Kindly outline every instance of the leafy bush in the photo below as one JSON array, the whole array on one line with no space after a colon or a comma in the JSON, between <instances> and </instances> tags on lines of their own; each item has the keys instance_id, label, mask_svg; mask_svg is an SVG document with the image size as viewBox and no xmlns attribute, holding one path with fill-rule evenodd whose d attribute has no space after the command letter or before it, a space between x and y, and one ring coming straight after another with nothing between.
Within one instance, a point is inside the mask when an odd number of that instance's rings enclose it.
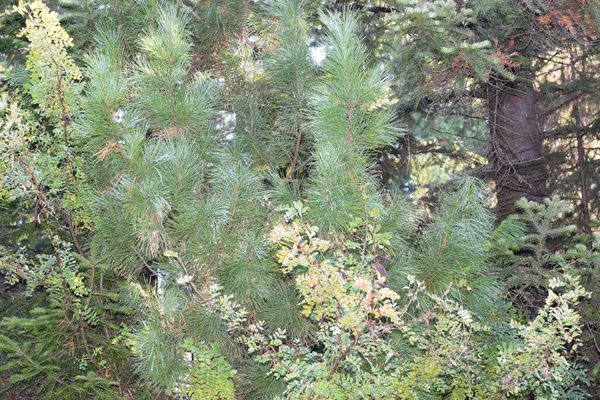
<instances>
[{"instance_id":1,"label":"leafy bush","mask_svg":"<svg viewBox=\"0 0 600 400\"><path fill-rule=\"evenodd\" d=\"M477 321L477 317L448 297L449 289L440 295L428 293L423 282L408 275L408 285L396 292L388 286L385 270L377 261L390 242L386 235L378 235L373 217L359 226L359 233L352 237L340 235L328 240L319 237L317 229L296 218L273 228L270 238L275 247L281 273L292 277L302 297L302 313L319 326L315 336L319 348L286 338L284 329L269 333L260 322L250 323L242 307L215 291L210 294L212 301L209 306L217 308L228 328L258 361L270 366L270 374L286 382L283 398L395 399L400 398L528 398L532 394L539 398L586 398L580 386L586 382L584 373L565 356L565 352L577 351L581 330L579 315L573 309L582 297L589 296L574 275L566 273L562 279L554 279L549 283L550 291L545 305L531 323L521 324L503 318L495 323ZM431 306L426 310L416 309L420 297L429 298ZM299 203L295 209L303 209Z\"/></svg>"},{"instance_id":2,"label":"leafy bush","mask_svg":"<svg viewBox=\"0 0 600 400\"><path fill-rule=\"evenodd\" d=\"M0 254L0 272L7 289L0 324L0 390L12 396L24 389L53 398L300 398L355 399L435 398L583 398L584 373L570 358L580 347L581 323L573 307L587 294L567 259L597 254L578 247L562 258L544 250L545 237L557 233L536 217L551 209L523 202L531 222L542 231L524 235L524 225L511 222L495 228L487 190L477 179L462 179L428 220L417 217L413 206L396 193L383 193L370 165L380 147L392 144L403 131L394 119L389 78L371 59L360 37L361 26L351 12L320 14L327 56L320 67L311 62L308 45L310 35L302 2L281 0L258 4L244 31L249 36L210 62L222 62L222 75L197 70L198 61L192 57L191 18L198 18L179 3L123 0L132 16L105 22L81 71L67 51L72 42L59 25L58 16L38 0L14 7L27 21L22 35L29 41L26 70L10 79L16 90L1 95L1 166L3 177L0 198L22 211L25 223L34 227L36 234L15 239ZM502 302L502 284L494 274L493 262L514 260L516 247L536 250L522 259L534 268L552 260L563 269L548 282L546 301L531 321L511 321L512 309ZM208 48L219 34L195 29ZM220 8L206 5L205 14L215 23ZM262 51L252 50L250 35L260 42ZM435 2L435 7L452 10L454 5Z\"/></svg>"}]
</instances>

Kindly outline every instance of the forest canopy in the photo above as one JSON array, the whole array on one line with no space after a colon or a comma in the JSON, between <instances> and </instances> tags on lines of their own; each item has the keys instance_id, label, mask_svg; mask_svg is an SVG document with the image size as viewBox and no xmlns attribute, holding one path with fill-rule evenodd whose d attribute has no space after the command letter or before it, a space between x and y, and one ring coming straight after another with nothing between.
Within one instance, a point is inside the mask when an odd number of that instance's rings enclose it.
<instances>
[{"instance_id":1,"label":"forest canopy","mask_svg":"<svg viewBox=\"0 0 600 400\"><path fill-rule=\"evenodd\" d=\"M595 1L405 0L378 2L263 0L10 0L0 8L0 398L15 399L581 399L598 397L600 378L600 287L599 85L600 7Z\"/></svg>"}]
</instances>

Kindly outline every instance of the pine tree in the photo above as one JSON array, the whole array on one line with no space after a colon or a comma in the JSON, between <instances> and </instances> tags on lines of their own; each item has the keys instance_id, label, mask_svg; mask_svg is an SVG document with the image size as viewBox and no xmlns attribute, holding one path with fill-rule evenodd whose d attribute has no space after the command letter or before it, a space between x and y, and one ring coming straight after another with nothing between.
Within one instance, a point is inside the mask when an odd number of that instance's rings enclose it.
<instances>
[{"instance_id":1,"label":"pine tree","mask_svg":"<svg viewBox=\"0 0 600 400\"><path fill-rule=\"evenodd\" d=\"M38 119L46 117L47 138L38 147L30 124L18 107L3 108L2 138L25 138L2 144L16 156L1 159L10 183L1 193L42 207L49 252L35 264L28 254L3 252L0 266L13 285L23 282L43 306L3 314L0 337L2 369L16 389L38 384L54 397L221 398L456 398L539 395L557 399L572 388L576 399L582 374L560 352L577 347L580 328L573 307L586 293L571 275L552 281L548 303L534 322L513 326L499 303L500 287L491 270L496 235L511 236L494 228L487 190L475 179L465 179L450 192L430 221L418 219L408 201L397 194L383 191L372 168L379 148L394 143L403 130L396 122L389 97L391 81L381 66L372 62L360 34L362 27L351 10L319 14L327 56L320 67L310 60L307 7L297 0L276 0L255 6L227 51L213 40L226 32L213 32L214 25L194 26L193 20L204 17L225 29L230 10L204 3L201 14L178 2L126 2L132 19L108 18L96 34L92 51L84 57L85 92L76 65L63 48L71 41L40 1L22 10L38 23L36 10L48 16L60 43L50 43L64 62L59 72L45 79L42 66L32 60L53 56L40 46L46 36L32 36L28 80L21 99ZM31 175L22 169L21 153L35 159L49 153L66 172L37 163ZM198 62L193 51L195 35L203 49L214 49L210 62ZM33 174L32 188L21 194L19 185ZM493 318L497 328L493 333L486 320ZM219 63L221 76L209 69ZM51 91L59 85L71 93Z\"/></svg>"}]
</instances>

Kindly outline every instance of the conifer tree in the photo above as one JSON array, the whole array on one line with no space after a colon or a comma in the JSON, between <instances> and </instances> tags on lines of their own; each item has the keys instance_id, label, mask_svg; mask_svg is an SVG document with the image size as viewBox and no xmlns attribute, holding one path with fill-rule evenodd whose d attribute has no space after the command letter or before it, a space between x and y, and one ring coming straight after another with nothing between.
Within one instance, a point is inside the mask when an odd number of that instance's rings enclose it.
<instances>
[{"instance_id":1,"label":"conifer tree","mask_svg":"<svg viewBox=\"0 0 600 400\"><path fill-rule=\"evenodd\" d=\"M128 364L123 348L111 340L119 334L121 317L130 311L118 306L110 289L114 281L103 273L97 264L96 249L83 244L81 234L90 227L89 204L84 194L90 189L83 153L78 145L74 145L71 121L79 113L82 97L81 71L67 52L73 41L60 25L58 15L39 0L27 4L21 4L12 11L25 17L26 24L19 34L28 40L26 72L14 80L24 85L2 95L2 151L1 166L3 175L1 195L3 201L10 201L22 210L21 224L32 228L33 234L23 235L14 243L0 246L0 270L7 287L21 287L15 294L2 298L3 319L0 323L0 345L3 379L2 392L9 396L24 391L30 396L53 398L81 398L91 395L106 399L120 397L125 389L115 377L121 375L125 378Z\"/></svg>"},{"instance_id":2,"label":"conifer tree","mask_svg":"<svg viewBox=\"0 0 600 400\"><path fill-rule=\"evenodd\" d=\"M70 140L59 142L51 134L45 143L68 175L64 179L36 168L41 184L20 197L54 207L45 214L50 252L36 265L27 254L12 256L4 250L0 265L13 284L26 283L26 295L37 295L42 306L4 315L0 327L1 370L16 388L46 382L41 388L56 398L177 398L209 399L342 398L484 398L540 396L555 398L584 396L578 386L584 376L562 353L568 348L576 350L581 330L573 306L587 294L571 274L551 282L548 302L534 321L513 326L499 303L499 285L490 268L497 236L511 234L494 228L486 190L477 180L465 179L447 197L431 221L419 221L408 201L382 190L372 168L377 149L393 143L402 132L388 103L390 80L380 66L371 62L362 40L360 23L350 10L319 14L327 56L320 67L310 60L306 6L297 0L275 0L255 6L225 55L217 52L210 63L198 63L193 54L193 34L201 38L202 48L215 48L213 26L193 26L198 17L221 21L218 6L205 3L202 16L179 1L126 1L132 18L107 20L95 37L93 48L84 58L85 92L74 63L56 43L66 72L45 79L39 65L31 62L25 101L37 116L47 115L47 125ZM3 108L2 132L6 147L41 158L46 148L30 144L32 130L18 108ZM17 156L1 160L11 178L26 178ZM67 96L44 89L66 78L75 89ZM218 60L224 77L202 68ZM52 57L33 44L30 57ZM50 23L65 44L69 41L54 19ZM18 183L3 189L2 194L18 194ZM18 133L25 143L14 143L6 139ZM65 100L76 103L65 115ZM47 12L39 0L32 4ZM69 235L59 229L66 222Z\"/></svg>"}]
</instances>

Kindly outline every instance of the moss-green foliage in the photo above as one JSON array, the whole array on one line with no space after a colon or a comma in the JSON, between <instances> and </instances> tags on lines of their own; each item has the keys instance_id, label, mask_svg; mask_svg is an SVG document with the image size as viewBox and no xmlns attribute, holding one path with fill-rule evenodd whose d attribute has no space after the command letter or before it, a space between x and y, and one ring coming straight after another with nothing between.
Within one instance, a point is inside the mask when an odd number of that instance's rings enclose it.
<instances>
[{"instance_id":1,"label":"moss-green foliage","mask_svg":"<svg viewBox=\"0 0 600 400\"><path fill-rule=\"evenodd\" d=\"M27 40L27 55L21 81L24 85L2 94L0 113L1 150L0 169L2 176L0 195L3 205L19 211L19 217L13 221L0 248L0 272L3 282L0 356L3 396L12 396L23 391L39 397L74 399L88 397L92 394L98 398L121 398L124 393L118 376L126 377L130 365L124 348L112 340L119 330L120 319L131 311L118 305L111 290L114 281L99 267L94 246L83 246L82 240L91 223L89 190L90 186L82 151L73 138L72 119L81 111L82 72L68 53L73 41L60 25L58 14L49 9L40 1L16 5L10 12L24 17L26 23L19 35Z\"/></svg>"},{"instance_id":2,"label":"moss-green foliage","mask_svg":"<svg viewBox=\"0 0 600 400\"><path fill-rule=\"evenodd\" d=\"M494 240L494 251L498 252L496 259L502 268L500 272L507 284L507 297L515 306L515 315L525 318L533 314L543 301L543 294L549 289L548 282L560 278L566 271L580 277L583 285L592 294L589 299L582 302L578 309L581 315L585 341L590 344L589 350L584 352L584 356L594 360L595 355L591 348L597 337L594 327L598 318L598 290L600 258L598 251L600 244L597 237L576 234L577 228L573 225L566 225L562 222L567 214L572 213L573 209L564 201L556 197L546 199L541 204L522 199L516 202L521 211L502 223L498 230L504 233ZM593 379L598 379L598 365L597 360L592 375Z\"/></svg>"},{"instance_id":3,"label":"moss-green foliage","mask_svg":"<svg viewBox=\"0 0 600 400\"><path fill-rule=\"evenodd\" d=\"M373 234L377 229L365 229L351 236L340 235L328 240L319 237L318 229L302 222L301 215L290 213L292 219L275 226L270 237L276 249L281 273L292 276L302 296L303 314L319 326L316 335L320 345L318 349L287 339L284 331L269 332L261 322L251 323L240 306L214 292L208 307L216 308L228 327L258 360L271 367L271 374L286 382L283 398L293 399L334 398L346 399L447 398L549 398L586 398L581 386L587 382L582 371L564 356L565 350L576 351L580 345L581 326L579 314L574 310L580 299L589 296L576 277L568 273L549 282L549 293L544 306L532 322L520 324L506 318L495 324L479 323L474 315L458 303L448 298L448 291L438 296L428 292L425 283L409 274L406 286L396 291L389 288L384 270L376 263L389 244L387 236ZM410 304L418 304L421 296L430 300L428 309L412 317ZM375 223L373 216L361 224L352 225L366 228ZM302 207L297 205L294 210L302 212Z\"/></svg>"},{"instance_id":4,"label":"moss-green foliage","mask_svg":"<svg viewBox=\"0 0 600 400\"><path fill-rule=\"evenodd\" d=\"M498 59L492 56L493 50L491 40L483 39L476 34L476 30L464 29L465 25L477 22L477 9L497 3L495 0L474 2L467 7L460 3L442 0L438 1L420 1L402 0L397 3L401 12L391 13L388 24L389 34L397 35L398 40L396 48L384 49L384 53L390 54L398 71L399 94L405 103L413 102L416 106L420 100L427 96L439 96L443 98L454 90L466 89L470 82L469 77L475 76L486 82L492 71L510 78L512 74L503 67Z\"/></svg>"},{"instance_id":5,"label":"moss-green foliage","mask_svg":"<svg viewBox=\"0 0 600 400\"><path fill-rule=\"evenodd\" d=\"M492 249L497 253L497 260L502 267L501 272L507 282L510 299L524 309L532 308L538 300L535 295L548 289L547 280L560 276L565 271L570 270L583 277L587 287L595 289L595 270L600 261L597 251L598 241L588 236L574 236L577 229L574 225L563 225L560 220L574 209L556 196L544 200L542 204L522 199L518 201L517 205L521 211L502 223L498 229L500 233L494 240Z\"/></svg>"},{"instance_id":6,"label":"moss-green foliage","mask_svg":"<svg viewBox=\"0 0 600 400\"><path fill-rule=\"evenodd\" d=\"M182 389L182 392L189 394L192 399L203 400L235 400L235 395L234 386L231 379L236 373L222 355L218 346L214 344L211 347L205 344L195 345L189 341L182 346L190 353L192 367L190 371L189 386Z\"/></svg>"},{"instance_id":7,"label":"moss-green foliage","mask_svg":"<svg viewBox=\"0 0 600 400\"><path fill-rule=\"evenodd\" d=\"M2 362L1 373L7 376L2 388L2 392L15 393L33 386L35 395L40 397L74 399L85 398L91 393L95 393L95 398L104 399L122 398L118 378L127 362L122 347L110 339L118 330L116 315L130 313L127 309L120 308L109 298L102 299L102 287L98 288L98 271L92 266L77 261L70 246L54 238L55 255L49 256L40 255L37 262L22 257L14 259L6 249L0 247L0 271L11 279L11 283L23 282L27 285L22 297L3 310L3 318L0 324L0 358Z\"/></svg>"},{"instance_id":8,"label":"moss-green foliage","mask_svg":"<svg viewBox=\"0 0 600 400\"><path fill-rule=\"evenodd\" d=\"M403 250L397 254L390 270L392 286L398 290L404 285L407 274L414 274L419 279L425 282L428 291L439 295L447 291L450 298L459 301L470 309L483 315L495 307L500 298L500 286L492 271L493 254L489 251L491 243L497 233L494 229L494 219L488 208L490 194L478 180L464 179L453 193L447 193L442 196L440 207L432 217L430 223L423 227L422 234L414 238L415 246L406 245ZM420 306L427 308L427 299Z\"/></svg>"},{"instance_id":9,"label":"moss-green foliage","mask_svg":"<svg viewBox=\"0 0 600 400\"><path fill-rule=\"evenodd\" d=\"M231 76L225 78L232 86L231 101L235 109L237 132L240 141L260 168L280 169L287 179L296 178L306 172L311 148L314 140L309 133L308 104L308 93L319 77L316 67L310 57L307 42L310 32L301 1L274 1L261 4L254 14L250 16L246 33L253 38L246 41L241 41L233 53L229 67Z\"/></svg>"},{"instance_id":10,"label":"moss-green foliage","mask_svg":"<svg viewBox=\"0 0 600 400\"><path fill-rule=\"evenodd\" d=\"M311 184L306 194L310 217L323 229L329 231L339 231L346 228L348 217L361 217L374 208L383 208L377 184L368 167L368 162L374 149L393 143L401 131L393 122L391 110L377 108L377 102L388 87L389 82L379 68L368 66L366 50L360 41L358 22L349 14L339 16L331 14L322 17L327 33L324 40L324 46L331 50L323 64L324 79L316 88L311 98L313 114L312 133L315 139L314 172L311 177Z\"/></svg>"},{"instance_id":11,"label":"moss-green foliage","mask_svg":"<svg viewBox=\"0 0 600 400\"><path fill-rule=\"evenodd\" d=\"M199 399L352 398L499 398L503 397L580 398L580 372L562 352L577 350L580 324L573 307L586 293L570 273L549 283L549 299L533 322L511 324L504 306L499 304L501 286L491 270L494 257L509 257L522 234L522 225L504 225L495 230L486 189L475 179L465 179L449 192L428 221L419 219L402 196L382 192L371 165L379 148L393 143L402 132L389 105L390 81L381 67L373 65L362 41L360 24L351 12L319 14L327 57L320 67L309 59L310 31L303 2L280 0L223 9L221 3L146 0L117 2L96 36L81 70L67 52L71 40L40 0L16 9L30 18L24 35L30 40L27 68L21 89L1 96L2 197L29 211L22 220L37 226L46 246L3 249L0 258L1 277L17 298L4 300L0 328L0 377L8 394L31 387L52 398L170 398L181 395ZM435 2L408 10L423 23L449 17L450 2ZM222 62L220 71L209 70L193 53L196 44L221 51L210 55L212 67ZM224 35L234 25L239 38L220 47L213 40ZM249 16L247 25L229 24L234 10ZM446 52L467 51L475 57L480 45L456 47ZM533 236L524 236L525 243L538 243Z\"/></svg>"}]
</instances>

